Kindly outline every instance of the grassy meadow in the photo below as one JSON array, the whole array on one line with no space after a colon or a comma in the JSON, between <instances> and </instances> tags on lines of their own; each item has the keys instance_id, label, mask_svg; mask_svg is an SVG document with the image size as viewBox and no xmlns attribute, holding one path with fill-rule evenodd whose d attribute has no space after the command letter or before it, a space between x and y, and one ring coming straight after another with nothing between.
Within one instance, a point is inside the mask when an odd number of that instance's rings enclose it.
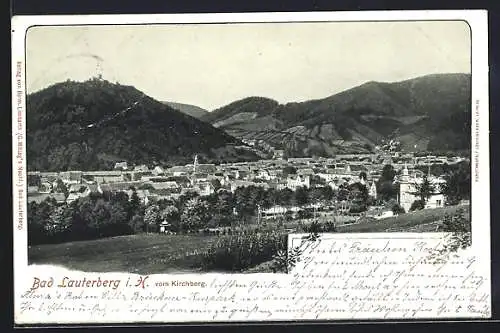
<instances>
[{"instance_id":1,"label":"grassy meadow","mask_svg":"<svg viewBox=\"0 0 500 333\"><path fill-rule=\"evenodd\" d=\"M196 272L200 272L202 252L208 251L211 247L223 238L228 238L232 236L196 235L135 234L137 235L121 236L95 240L33 246L29 248L29 264L50 264L63 266L70 269L97 272L129 272L142 274ZM469 206L451 206L448 207L418 211L374 221L339 226L337 232L342 233L390 232L430 232L435 231L444 215L456 213L458 209L462 208L469 212ZM266 271L268 265L264 264L256 265ZM251 268L247 272L262 271L261 269ZM294 227L296 223L292 222L284 228Z\"/></svg>"}]
</instances>

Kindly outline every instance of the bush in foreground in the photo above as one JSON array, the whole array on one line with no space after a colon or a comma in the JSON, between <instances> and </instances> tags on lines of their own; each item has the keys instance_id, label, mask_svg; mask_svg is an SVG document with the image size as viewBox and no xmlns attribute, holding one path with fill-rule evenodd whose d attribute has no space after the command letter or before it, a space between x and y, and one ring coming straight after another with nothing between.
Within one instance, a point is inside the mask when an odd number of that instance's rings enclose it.
<instances>
[{"instance_id":1,"label":"bush in foreground","mask_svg":"<svg viewBox=\"0 0 500 333\"><path fill-rule=\"evenodd\" d=\"M201 265L203 270L234 271L242 271L272 259L280 250L287 251L287 235L269 232L264 233L254 232L249 234L226 237L222 237L205 252L202 254Z\"/></svg>"}]
</instances>

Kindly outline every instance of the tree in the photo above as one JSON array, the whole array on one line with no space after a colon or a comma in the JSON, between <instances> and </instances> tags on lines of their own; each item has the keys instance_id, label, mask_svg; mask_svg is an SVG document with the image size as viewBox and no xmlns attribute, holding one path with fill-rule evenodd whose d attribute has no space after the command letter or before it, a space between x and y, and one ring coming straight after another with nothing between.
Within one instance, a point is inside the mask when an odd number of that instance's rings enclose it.
<instances>
[{"instance_id":1,"label":"tree","mask_svg":"<svg viewBox=\"0 0 500 333\"><path fill-rule=\"evenodd\" d=\"M213 186L215 191L216 191L222 187L220 180L216 178L217 179L212 179L211 182L212 186Z\"/></svg>"},{"instance_id":2,"label":"tree","mask_svg":"<svg viewBox=\"0 0 500 333\"><path fill-rule=\"evenodd\" d=\"M156 229L157 226L160 221L160 210L158 205L154 204L149 206L145 209L144 221L146 229L146 232L150 232L151 229Z\"/></svg>"},{"instance_id":3,"label":"tree","mask_svg":"<svg viewBox=\"0 0 500 333\"><path fill-rule=\"evenodd\" d=\"M365 171L361 171L359 175L359 179L365 181L367 180L367 173Z\"/></svg>"},{"instance_id":4,"label":"tree","mask_svg":"<svg viewBox=\"0 0 500 333\"><path fill-rule=\"evenodd\" d=\"M424 205L426 204L428 199L434 194L435 190L435 186L429 181L428 176L424 174L423 178L421 183L415 184L415 188L416 190L412 193L420 198L420 201L422 201Z\"/></svg>"},{"instance_id":5,"label":"tree","mask_svg":"<svg viewBox=\"0 0 500 333\"><path fill-rule=\"evenodd\" d=\"M404 214L405 212L404 208L400 206L400 205L396 203L396 204L393 205L391 211L392 209L393 214L395 215Z\"/></svg>"},{"instance_id":6,"label":"tree","mask_svg":"<svg viewBox=\"0 0 500 333\"><path fill-rule=\"evenodd\" d=\"M381 174L381 176L379 180L381 182L385 182L389 181L392 183L394 180L396 173L396 172L391 164L385 164L383 168Z\"/></svg>"},{"instance_id":7,"label":"tree","mask_svg":"<svg viewBox=\"0 0 500 333\"><path fill-rule=\"evenodd\" d=\"M130 218L135 215L140 214L141 210L141 202L139 197L135 188L133 186L132 191L132 193L130 197L130 201L128 205L128 214L129 218Z\"/></svg>"},{"instance_id":8,"label":"tree","mask_svg":"<svg viewBox=\"0 0 500 333\"><path fill-rule=\"evenodd\" d=\"M292 166L287 166L283 168L282 172L285 177L291 174L296 174L297 170L298 169Z\"/></svg>"},{"instance_id":9,"label":"tree","mask_svg":"<svg viewBox=\"0 0 500 333\"><path fill-rule=\"evenodd\" d=\"M41 185L41 177L38 175L27 175L27 180L28 186L33 186L40 187Z\"/></svg>"},{"instance_id":10,"label":"tree","mask_svg":"<svg viewBox=\"0 0 500 333\"><path fill-rule=\"evenodd\" d=\"M129 220L129 225L131 229L135 232L143 231L145 226L144 219L144 217L140 215L134 215L130 221Z\"/></svg>"},{"instance_id":11,"label":"tree","mask_svg":"<svg viewBox=\"0 0 500 333\"><path fill-rule=\"evenodd\" d=\"M64 193L65 197L67 197L69 193L69 192L67 187L61 179L57 179L56 184L56 185L53 190L54 192L59 193Z\"/></svg>"},{"instance_id":12,"label":"tree","mask_svg":"<svg viewBox=\"0 0 500 333\"><path fill-rule=\"evenodd\" d=\"M211 214L207 203L199 197L196 197L189 200L185 203L183 211L182 211L180 220L181 224L181 229L185 231L188 230L193 230L201 228L205 226L211 218Z\"/></svg>"},{"instance_id":13,"label":"tree","mask_svg":"<svg viewBox=\"0 0 500 333\"><path fill-rule=\"evenodd\" d=\"M410 211L420 210L425 208L425 203L421 200L415 200L412 204L410 208Z\"/></svg>"},{"instance_id":14,"label":"tree","mask_svg":"<svg viewBox=\"0 0 500 333\"><path fill-rule=\"evenodd\" d=\"M63 240L66 233L70 230L72 221L72 213L68 206L62 205L55 208L50 215L50 220L46 222L48 222L50 226L49 230L51 235L55 236L61 240Z\"/></svg>"},{"instance_id":15,"label":"tree","mask_svg":"<svg viewBox=\"0 0 500 333\"><path fill-rule=\"evenodd\" d=\"M215 202L213 206L213 210L218 213L216 214L227 216L231 216L232 214L232 210L234 206L234 202L233 198L232 193L224 191L224 192L219 193Z\"/></svg>"},{"instance_id":16,"label":"tree","mask_svg":"<svg viewBox=\"0 0 500 333\"><path fill-rule=\"evenodd\" d=\"M377 191L378 195L382 200L387 201L393 198L397 197L398 192L396 187L394 183L394 179L396 174L396 172L391 164L386 164L383 168L379 179L377 182Z\"/></svg>"},{"instance_id":17,"label":"tree","mask_svg":"<svg viewBox=\"0 0 500 333\"><path fill-rule=\"evenodd\" d=\"M170 229L173 231L178 231L180 226L180 220L179 222L180 217L179 210L173 205L167 205L161 212L161 218L162 222L166 222L170 225Z\"/></svg>"},{"instance_id":18,"label":"tree","mask_svg":"<svg viewBox=\"0 0 500 333\"><path fill-rule=\"evenodd\" d=\"M351 193L348 185L344 183L339 186L337 193L337 200L340 201L345 201L347 200L351 197Z\"/></svg>"},{"instance_id":19,"label":"tree","mask_svg":"<svg viewBox=\"0 0 500 333\"><path fill-rule=\"evenodd\" d=\"M300 206L302 205L306 205L309 201L308 191L306 187L300 187L296 189L295 194L295 200L296 204Z\"/></svg>"},{"instance_id":20,"label":"tree","mask_svg":"<svg viewBox=\"0 0 500 333\"><path fill-rule=\"evenodd\" d=\"M109 222L111 217L111 211L110 207L109 202L107 202L102 199L98 199L92 211L93 218L89 227L94 230L94 235L100 238L104 236L103 232L106 228L106 226Z\"/></svg>"},{"instance_id":21,"label":"tree","mask_svg":"<svg viewBox=\"0 0 500 333\"><path fill-rule=\"evenodd\" d=\"M441 190L445 197L447 205L454 205L458 204L462 200L469 200L471 191L470 164L468 163L461 163L456 170L452 170L448 172L445 176L446 182L441 186Z\"/></svg>"},{"instance_id":22,"label":"tree","mask_svg":"<svg viewBox=\"0 0 500 333\"><path fill-rule=\"evenodd\" d=\"M365 211L367 208L367 202L369 197L368 190L366 186L358 182L349 186L350 191L352 199L352 205L350 211L353 213L357 213Z\"/></svg>"},{"instance_id":23,"label":"tree","mask_svg":"<svg viewBox=\"0 0 500 333\"><path fill-rule=\"evenodd\" d=\"M365 205L368 199L369 195L366 185L356 182L349 186L350 192L351 192L354 199L355 200L360 202Z\"/></svg>"},{"instance_id":24,"label":"tree","mask_svg":"<svg viewBox=\"0 0 500 333\"><path fill-rule=\"evenodd\" d=\"M122 203L118 202L110 202L110 218L106 227L105 236L109 237L118 235L129 234L132 230L128 223L129 220L127 216L127 211Z\"/></svg>"},{"instance_id":25,"label":"tree","mask_svg":"<svg viewBox=\"0 0 500 333\"><path fill-rule=\"evenodd\" d=\"M277 204L287 206L292 204L294 195L293 191L287 188L283 188L285 189L280 190L277 199Z\"/></svg>"},{"instance_id":26,"label":"tree","mask_svg":"<svg viewBox=\"0 0 500 333\"><path fill-rule=\"evenodd\" d=\"M311 188L309 192L309 196L310 202L315 203L322 202L320 201L326 200L325 196L324 189L323 187L319 188Z\"/></svg>"},{"instance_id":27,"label":"tree","mask_svg":"<svg viewBox=\"0 0 500 333\"><path fill-rule=\"evenodd\" d=\"M190 200L199 196L199 195L197 192L193 191L188 191L180 196L178 199L178 208L182 210L183 206Z\"/></svg>"},{"instance_id":28,"label":"tree","mask_svg":"<svg viewBox=\"0 0 500 333\"><path fill-rule=\"evenodd\" d=\"M43 204L43 202L39 205L35 202L29 202L27 206L28 233L28 241L29 245L35 245L40 244L44 242L46 238L44 226L44 218L41 214L41 209L38 208Z\"/></svg>"},{"instance_id":29,"label":"tree","mask_svg":"<svg viewBox=\"0 0 500 333\"><path fill-rule=\"evenodd\" d=\"M325 179L322 178L317 175L312 175L310 178L310 182L311 186L322 186L326 185L326 183ZM320 171L318 170L314 171L316 172Z\"/></svg>"}]
</instances>

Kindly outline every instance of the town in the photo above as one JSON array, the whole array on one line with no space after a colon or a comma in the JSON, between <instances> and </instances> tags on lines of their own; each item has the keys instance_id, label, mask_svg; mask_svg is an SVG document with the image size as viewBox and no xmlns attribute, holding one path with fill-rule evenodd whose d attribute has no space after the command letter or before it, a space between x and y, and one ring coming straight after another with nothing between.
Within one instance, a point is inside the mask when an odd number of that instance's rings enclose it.
<instances>
[{"instance_id":1,"label":"town","mask_svg":"<svg viewBox=\"0 0 500 333\"><path fill-rule=\"evenodd\" d=\"M166 168L157 166L151 168L146 165L131 166L124 162L116 163L114 170L96 171L29 172L28 202L40 203L51 197L59 204L69 204L92 193L125 192L130 199L134 192L145 207L164 201L175 201L184 195L193 194L202 197L228 192L234 194L238 189L249 188L278 191L287 190L294 192L304 190L325 189L332 194L323 198L307 200L293 200L280 205L275 203L264 205L256 204L254 218L257 223L285 215L295 218L313 217L304 212L312 212L317 216L335 218L336 223L354 223L361 217L380 219L411 210L444 207L446 199L440 188L446 183L444 166L449 167L468 160L462 157L430 156L417 156L411 153L393 153L389 154L350 154L338 155L334 158L279 158L251 162L214 165L199 163L197 155L191 164ZM425 178L432 190L424 196L416 190ZM168 232L170 223L166 221L158 221L158 232ZM361 208L357 203L357 192L366 194ZM385 194L383 180L391 183ZM393 199L391 206L384 205L389 199ZM234 207L232 214L238 215ZM352 191L357 186L358 192ZM426 203L419 203L422 198Z\"/></svg>"}]
</instances>

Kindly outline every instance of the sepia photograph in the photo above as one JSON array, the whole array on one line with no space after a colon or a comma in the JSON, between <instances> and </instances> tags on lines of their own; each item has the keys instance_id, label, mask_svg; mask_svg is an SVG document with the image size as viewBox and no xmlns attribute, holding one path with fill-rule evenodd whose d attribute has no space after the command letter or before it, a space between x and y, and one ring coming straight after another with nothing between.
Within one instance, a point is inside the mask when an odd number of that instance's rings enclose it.
<instances>
[{"instance_id":1,"label":"sepia photograph","mask_svg":"<svg viewBox=\"0 0 500 333\"><path fill-rule=\"evenodd\" d=\"M52 265L85 272L118 272L144 274L207 273L288 273L292 255L288 242L289 234L358 233L428 233L454 232L466 235L460 240L466 247L471 241L471 202L472 50L471 31L467 22L458 20L405 21L298 22L33 26L26 31L26 135L28 264L33 265Z\"/></svg>"}]
</instances>

